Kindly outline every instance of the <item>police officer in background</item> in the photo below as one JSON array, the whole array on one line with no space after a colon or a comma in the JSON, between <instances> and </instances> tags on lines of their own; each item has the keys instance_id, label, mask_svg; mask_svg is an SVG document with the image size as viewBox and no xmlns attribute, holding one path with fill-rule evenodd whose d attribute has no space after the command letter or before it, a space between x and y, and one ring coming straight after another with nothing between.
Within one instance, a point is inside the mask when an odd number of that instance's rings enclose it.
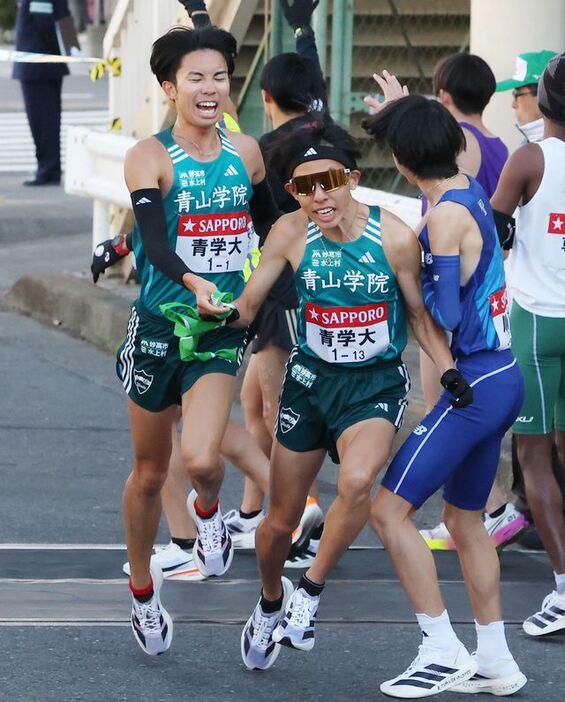
<instances>
[{"instance_id":1,"label":"police officer in background","mask_svg":"<svg viewBox=\"0 0 565 702\"><path fill-rule=\"evenodd\" d=\"M59 185L61 179L60 136L62 78L70 72L66 64L14 63L12 78L20 80L29 124L36 148L37 170L35 178L24 182L25 186ZM67 0L18 0L16 28L16 50L36 53L53 54L60 54L54 23L70 14Z\"/></svg>"}]
</instances>

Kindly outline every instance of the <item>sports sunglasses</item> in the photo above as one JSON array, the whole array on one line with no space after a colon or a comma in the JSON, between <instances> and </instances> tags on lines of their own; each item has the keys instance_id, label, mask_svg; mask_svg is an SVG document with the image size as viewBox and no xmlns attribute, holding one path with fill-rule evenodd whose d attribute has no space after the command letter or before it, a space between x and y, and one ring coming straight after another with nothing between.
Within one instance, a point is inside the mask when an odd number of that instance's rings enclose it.
<instances>
[{"instance_id":1,"label":"sports sunglasses","mask_svg":"<svg viewBox=\"0 0 565 702\"><path fill-rule=\"evenodd\" d=\"M302 176L297 176L290 179L290 182L298 195L307 196L313 193L317 184L321 187L324 192L331 192L347 184L350 171L347 167L339 169L332 169L325 171Z\"/></svg>"}]
</instances>

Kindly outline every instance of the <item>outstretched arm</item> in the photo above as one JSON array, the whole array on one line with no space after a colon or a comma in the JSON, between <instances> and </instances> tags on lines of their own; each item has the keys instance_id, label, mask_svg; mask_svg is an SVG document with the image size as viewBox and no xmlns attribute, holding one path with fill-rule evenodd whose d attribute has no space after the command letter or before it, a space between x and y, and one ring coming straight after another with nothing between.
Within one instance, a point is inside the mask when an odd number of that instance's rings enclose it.
<instances>
[{"instance_id":1,"label":"outstretched arm","mask_svg":"<svg viewBox=\"0 0 565 702\"><path fill-rule=\"evenodd\" d=\"M323 103L323 109L327 109L327 86L322 71L314 32L312 26L312 16L320 0L291 0L281 0L281 4L286 20L293 30L296 38L296 52L301 56L310 60L315 76L315 88L313 97ZM326 46L321 49L325 51Z\"/></svg>"},{"instance_id":2,"label":"outstretched arm","mask_svg":"<svg viewBox=\"0 0 565 702\"><path fill-rule=\"evenodd\" d=\"M211 22L204 0L178 0L185 8L195 28L201 28L210 25Z\"/></svg>"},{"instance_id":3,"label":"outstretched arm","mask_svg":"<svg viewBox=\"0 0 565 702\"><path fill-rule=\"evenodd\" d=\"M288 261L286 252L289 246L289 241L285 225L288 221L288 216L283 216L273 227L264 245L258 267L252 273L240 297L234 302L240 317L232 326L241 327L248 326L253 320L271 288L282 273Z\"/></svg>"}]
</instances>

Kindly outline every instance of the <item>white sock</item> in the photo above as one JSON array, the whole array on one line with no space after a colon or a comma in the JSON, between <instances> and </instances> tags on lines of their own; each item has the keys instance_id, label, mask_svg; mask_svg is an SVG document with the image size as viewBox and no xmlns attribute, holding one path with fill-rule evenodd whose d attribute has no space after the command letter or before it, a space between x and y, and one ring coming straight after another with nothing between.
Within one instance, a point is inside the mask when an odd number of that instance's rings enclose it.
<instances>
[{"instance_id":1,"label":"white sock","mask_svg":"<svg viewBox=\"0 0 565 702\"><path fill-rule=\"evenodd\" d=\"M449 649L458 641L457 637L452 627L447 610L444 610L441 615L435 617L431 617L424 613L416 613L416 617L423 634L423 640L425 644L439 649Z\"/></svg>"},{"instance_id":2,"label":"white sock","mask_svg":"<svg viewBox=\"0 0 565 702\"><path fill-rule=\"evenodd\" d=\"M488 665L500 658L512 658L512 655L508 647L505 634L504 621L496 621L486 625L481 625L475 619L475 625L477 636L477 649L476 656L478 665Z\"/></svg>"},{"instance_id":3,"label":"white sock","mask_svg":"<svg viewBox=\"0 0 565 702\"><path fill-rule=\"evenodd\" d=\"M556 589L559 595L565 595L565 573L557 574L559 573L554 572L554 574L556 585Z\"/></svg>"}]
</instances>

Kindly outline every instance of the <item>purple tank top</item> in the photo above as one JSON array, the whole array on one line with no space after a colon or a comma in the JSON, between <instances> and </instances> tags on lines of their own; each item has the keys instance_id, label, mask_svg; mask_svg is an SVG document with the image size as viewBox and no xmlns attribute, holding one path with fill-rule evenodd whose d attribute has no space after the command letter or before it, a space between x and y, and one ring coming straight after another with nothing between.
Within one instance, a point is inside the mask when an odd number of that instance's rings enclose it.
<instances>
[{"instance_id":1,"label":"purple tank top","mask_svg":"<svg viewBox=\"0 0 565 702\"><path fill-rule=\"evenodd\" d=\"M478 141L481 155L481 164L478 172L475 178L482 187L490 200L496 188L503 167L508 157L509 153L505 144L497 137L487 137L475 126L465 122L459 122L459 125L472 133ZM426 198L422 194L422 216L427 210L428 204Z\"/></svg>"},{"instance_id":2,"label":"purple tank top","mask_svg":"<svg viewBox=\"0 0 565 702\"><path fill-rule=\"evenodd\" d=\"M487 137L475 126L465 122L459 122L459 125L472 133L478 141L481 154L481 166L475 178L483 188L489 199L493 194L495 190L503 167L508 157L508 150L504 143L497 137Z\"/></svg>"}]
</instances>

